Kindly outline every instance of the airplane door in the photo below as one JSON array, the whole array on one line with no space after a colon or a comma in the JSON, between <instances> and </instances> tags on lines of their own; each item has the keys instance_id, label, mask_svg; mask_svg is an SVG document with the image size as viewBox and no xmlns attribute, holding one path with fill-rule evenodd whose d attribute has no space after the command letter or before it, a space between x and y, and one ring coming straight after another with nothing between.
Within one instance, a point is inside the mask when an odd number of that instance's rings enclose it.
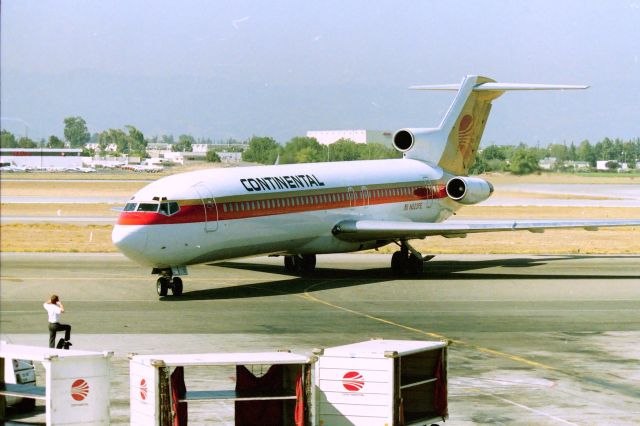
<instances>
[{"instance_id":1,"label":"airplane door","mask_svg":"<svg viewBox=\"0 0 640 426\"><path fill-rule=\"evenodd\" d=\"M199 195L203 204L205 215L205 232L212 232L218 230L218 212L216 203L214 198L208 188L202 183L198 183L192 186Z\"/></svg>"}]
</instances>

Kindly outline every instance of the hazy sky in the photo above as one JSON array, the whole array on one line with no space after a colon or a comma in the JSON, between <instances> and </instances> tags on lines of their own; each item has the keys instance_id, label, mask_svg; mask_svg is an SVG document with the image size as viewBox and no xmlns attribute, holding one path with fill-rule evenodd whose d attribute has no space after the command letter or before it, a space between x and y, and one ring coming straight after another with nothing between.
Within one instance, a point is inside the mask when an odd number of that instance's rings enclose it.
<instances>
[{"instance_id":1,"label":"hazy sky","mask_svg":"<svg viewBox=\"0 0 640 426\"><path fill-rule=\"evenodd\" d=\"M366 128L392 131L402 127L428 127L438 125L454 94L407 91L409 85L459 82L465 74L482 74L500 81L592 85L588 91L508 93L495 102L482 143L541 143L640 137L640 0L608 1L305 1L204 1L4 0L1 4L1 126L22 136L27 129L32 139L62 134L64 117L82 115L92 133L132 124L148 135L190 133L197 137L244 139L254 134L274 137L282 143L309 130Z\"/></svg>"}]
</instances>

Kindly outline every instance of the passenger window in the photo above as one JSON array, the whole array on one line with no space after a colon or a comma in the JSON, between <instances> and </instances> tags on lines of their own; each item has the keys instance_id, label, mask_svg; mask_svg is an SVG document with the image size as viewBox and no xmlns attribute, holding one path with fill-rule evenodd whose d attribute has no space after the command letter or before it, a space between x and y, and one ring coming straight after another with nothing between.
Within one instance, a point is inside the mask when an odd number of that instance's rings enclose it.
<instances>
[{"instance_id":1,"label":"passenger window","mask_svg":"<svg viewBox=\"0 0 640 426\"><path fill-rule=\"evenodd\" d=\"M157 212L159 207L159 204L155 203L140 203L137 208L138 213L139 212Z\"/></svg>"},{"instance_id":2,"label":"passenger window","mask_svg":"<svg viewBox=\"0 0 640 426\"><path fill-rule=\"evenodd\" d=\"M135 211L136 209L137 203L127 203L124 208L123 211Z\"/></svg>"}]
</instances>

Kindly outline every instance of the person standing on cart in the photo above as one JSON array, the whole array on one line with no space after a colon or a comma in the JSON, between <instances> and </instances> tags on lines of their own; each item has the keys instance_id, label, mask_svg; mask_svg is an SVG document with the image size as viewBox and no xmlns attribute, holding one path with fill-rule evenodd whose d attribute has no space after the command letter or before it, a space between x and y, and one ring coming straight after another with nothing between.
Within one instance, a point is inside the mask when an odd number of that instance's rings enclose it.
<instances>
[{"instance_id":1,"label":"person standing on cart","mask_svg":"<svg viewBox=\"0 0 640 426\"><path fill-rule=\"evenodd\" d=\"M55 341L57 332L60 331L65 331L65 336L57 347L67 349L72 345L70 341L71 330L71 326L67 324L61 324L59 321L61 314L65 312L64 306L60 300L58 295L54 294L42 305L48 314L49 344L50 349L56 347Z\"/></svg>"}]
</instances>

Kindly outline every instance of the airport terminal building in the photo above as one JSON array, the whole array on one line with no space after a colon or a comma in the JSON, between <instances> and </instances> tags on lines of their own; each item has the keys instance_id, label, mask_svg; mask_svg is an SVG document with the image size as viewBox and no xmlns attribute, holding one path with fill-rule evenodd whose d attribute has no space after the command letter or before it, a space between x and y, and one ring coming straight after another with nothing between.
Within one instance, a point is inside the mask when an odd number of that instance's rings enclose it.
<instances>
[{"instance_id":1,"label":"airport terminal building","mask_svg":"<svg viewBox=\"0 0 640 426\"><path fill-rule=\"evenodd\" d=\"M83 159L81 155L82 149L64 149L42 148L33 148L29 149L23 148L4 148L0 150L0 163L4 166L11 166L29 169L45 169L78 168L83 166Z\"/></svg>"}]
</instances>

